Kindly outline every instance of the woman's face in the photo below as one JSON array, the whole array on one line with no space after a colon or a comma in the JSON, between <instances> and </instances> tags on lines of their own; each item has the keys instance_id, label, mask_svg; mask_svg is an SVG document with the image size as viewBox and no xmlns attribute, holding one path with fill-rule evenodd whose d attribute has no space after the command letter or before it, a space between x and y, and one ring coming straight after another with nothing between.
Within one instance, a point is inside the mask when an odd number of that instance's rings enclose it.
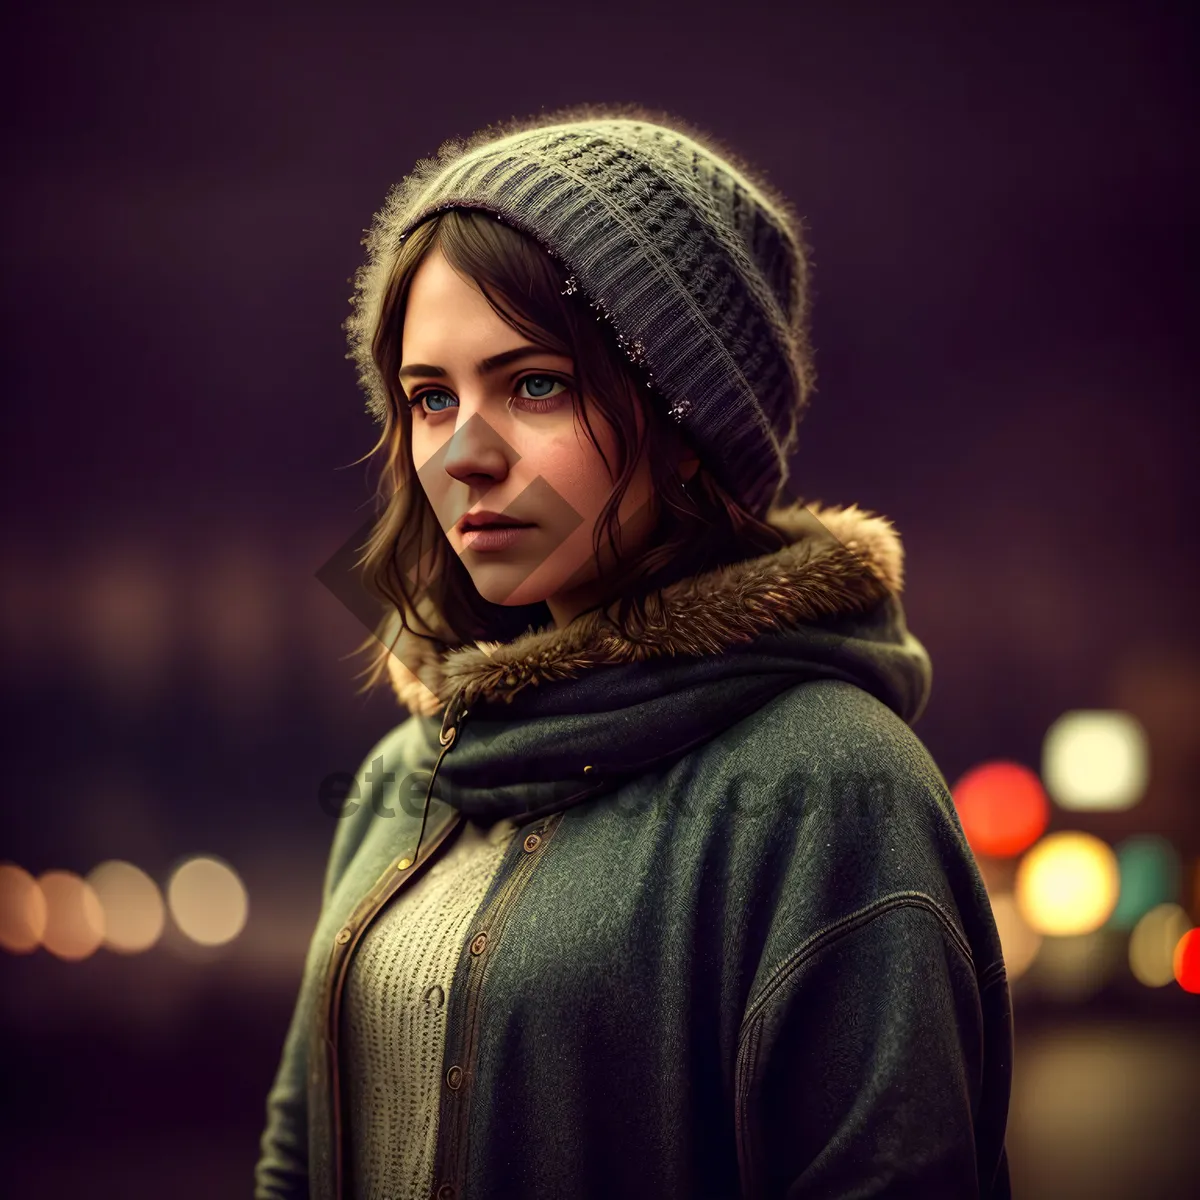
<instances>
[{"instance_id":1,"label":"woman's face","mask_svg":"<svg viewBox=\"0 0 1200 1200\"><path fill-rule=\"evenodd\" d=\"M455 271L436 245L411 280L402 337L400 384L412 405L412 455L418 479L451 545L485 600L510 607L545 601L558 628L598 601L597 571L592 546L593 528L612 491L612 477L582 426L576 426L570 392L574 385L572 359L533 347L492 309L474 282ZM649 465L643 453L620 507L622 556L640 550L654 525ZM527 526L503 535L506 544L487 548L488 536L466 532L462 519L481 510L502 514ZM609 463L615 465L616 444L611 426L590 406L588 416ZM601 547L605 571L616 561L610 544ZM639 436L645 417L637 412Z\"/></svg>"}]
</instances>

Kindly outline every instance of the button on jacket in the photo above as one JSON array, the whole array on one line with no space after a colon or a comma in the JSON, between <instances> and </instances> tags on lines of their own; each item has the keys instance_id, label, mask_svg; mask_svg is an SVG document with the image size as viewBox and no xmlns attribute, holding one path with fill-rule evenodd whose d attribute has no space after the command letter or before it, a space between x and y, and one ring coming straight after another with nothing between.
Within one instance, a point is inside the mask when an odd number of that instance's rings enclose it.
<instances>
[{"instance_id":1,"label":"button on jacket","mask_svg":"<svg viewBox=\"0 0 1200 1200\"><path fill-rule=\"evenodd\" d=\"M348 1200L344 1047L338 1037L347 968L366 929L446 848L463 821L512 820L518 828L468 927L449 990L431 1195L444 1200L623 1198L1009 1197L1005 1134L1012 1069L1012 1015L1001 947L985 889L938 767L911 728L930 696L931 662L904 619L902 543L888 520L855 508L776 508L768 519L789 538L785 549L664 587L646 629L625 636L599 611L507 643L477 643L418 658L424 643L401 640L392 685L411 715L369 752L333 837L318 921L268 1107L254 1195Z\"/></svg>"}]
</instances>

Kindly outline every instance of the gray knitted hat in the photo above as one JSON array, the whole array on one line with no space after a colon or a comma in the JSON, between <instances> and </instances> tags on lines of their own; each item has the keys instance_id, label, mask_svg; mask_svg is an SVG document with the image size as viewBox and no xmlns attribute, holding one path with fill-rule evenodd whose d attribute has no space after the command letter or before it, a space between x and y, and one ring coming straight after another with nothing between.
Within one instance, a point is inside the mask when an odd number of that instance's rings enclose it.
<instances>
[{"instance_id":1,"label":"gray knitted hat","mask_svg":"<svg viewBox=\"0 0 1200 1200\"><path fill-rule=\"evenodd\" d=\"M392 188L362 243L369 256L354 278L353 312L343 325L369 410L381 423L387 410L387 392L370 352L397 249L414 227L437 211L455 208L482 209L537 241L564 269L564 293L579 292L612 326L617 342L723 486L757 516L779 499L788 475L788 458L815 379L807 336L807 271L801 222L781 193L710 137L677 118L630 105L583 105L484 129L463 140L451 139Z\"/></svg>"}]
</instances>

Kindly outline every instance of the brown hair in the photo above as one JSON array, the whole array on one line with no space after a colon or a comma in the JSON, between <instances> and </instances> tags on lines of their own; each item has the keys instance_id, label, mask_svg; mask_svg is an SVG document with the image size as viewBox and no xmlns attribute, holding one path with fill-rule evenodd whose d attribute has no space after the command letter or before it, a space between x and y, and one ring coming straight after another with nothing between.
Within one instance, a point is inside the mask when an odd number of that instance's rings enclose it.
<instances>
[{"instance_id":1,"label":"brown hair","mask_svg":"<svg viewBox=\"0 0 1200 1200\"><path fill-rule=\"evenodd\" d=\"M582 396L612 425L617 448L614 488L593 533L593 550L599 570L603 536L620 549L619 507L645 444L659 516L645 549L603 576L606 606L620 592L617 625L632 637L647 619L646 598L669 582L783 547L785 538L739 505L701 464L684 489L671 450L689 441L655 403L645 403L649 383L620 350L612 329L578 296L563 293L564 269L532 238L479 209L448 209L423 221L404 239L391 272L371 346L372 357L388 390L388 407L379 438L364 459L382 451L376 495L377 519L357 564L365 589L385 607L381 623L354 653L373 652L362 693L380 682L401 629L448 646L484 639L506 641L552 620L546 603L507 607L484 600L447 540L417 478L410 450L412 414L397 381L408 289L418 266L438 246L452 267L474 280L497 315L536 345L574 359L576 386L571 395L576 417L599 450ZM638 443L634 405L641 405L645 416L644 443Z\"/></svg>"}]
</instances>

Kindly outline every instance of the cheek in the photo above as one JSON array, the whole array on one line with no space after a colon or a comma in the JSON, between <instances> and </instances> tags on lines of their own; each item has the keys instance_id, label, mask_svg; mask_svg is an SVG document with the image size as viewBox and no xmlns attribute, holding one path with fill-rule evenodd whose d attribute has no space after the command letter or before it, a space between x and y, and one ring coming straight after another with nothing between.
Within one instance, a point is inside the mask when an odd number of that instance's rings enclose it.
<instances>
[{"instance_id":1,"label":"cheek","mask_svg":"<svg viewBox=\"0 0 1200 1200\"><path fill-rule=\"evenodd\" d=\"M569 430L564 435L537 439L526 446L521 465L531 478L540 477L577 512L585 516L599 512L611 493L612 483L600 454L583 432L577 436ZM614 450L606 446L605 451L610 464L614 463Z\"/></svg>"},{"instance_id":2,"label":"cheek","mask_svg":"<svg viewBox=\"0 0 1200 1200\"><path fill-rule=\"evenodd\" d=\"M441 464L445 456L437 454L437 448L427 439L422 439L419 435L411 442L411 457L418 490L423 492L434 513L441 521L444 529L455 522L462 513L451 514L452 499L451 494L455 482Z\"/></svg>"},{"instance_id":3,"label":"cheek","mask_svg":"<svg viewBox=\"0 0 1200 1200\"><path fill-rule=\"evenodd\" d=\"M442 443L420 427L415 417L409 439L411 459L418 476L425 482L434 476L437 466L435 460Z\"/></svg>"}]
</instances>

